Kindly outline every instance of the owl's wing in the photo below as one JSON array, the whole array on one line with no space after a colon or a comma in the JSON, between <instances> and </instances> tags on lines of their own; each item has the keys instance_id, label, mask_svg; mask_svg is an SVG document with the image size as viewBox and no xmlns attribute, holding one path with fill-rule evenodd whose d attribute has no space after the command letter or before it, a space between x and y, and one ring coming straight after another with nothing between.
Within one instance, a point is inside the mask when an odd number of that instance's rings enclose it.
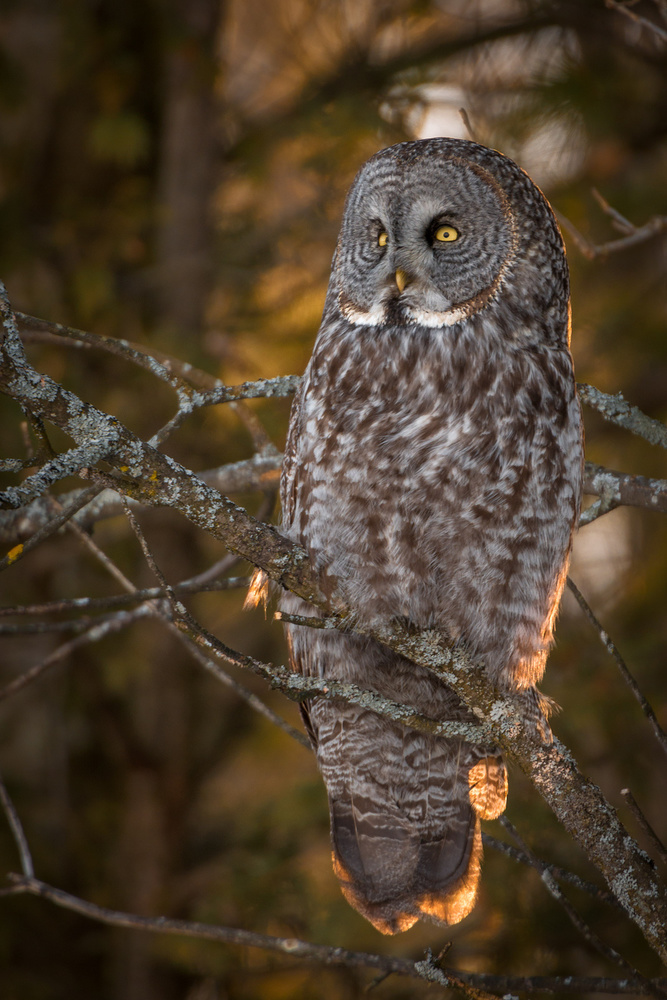
<instances>
[{"instance_id":1,"label":"owl's wing","mask_svg":"<svg viewBox=\"0 0 667 1000\"><path fill-rule=\"evenodd\" d=\"M302 401L306 379L305 375L300 387L294 397L291 408L289 430L283 459L280 484L280 496L283 515L283 528L289 527L293 522L296 505L296 490L298 465L297 456L297 445L301 428ZM255 568L243 606L244 610L252 609L262 602L266 608L269 598L270 581L268 576L261 568Z\"/></svg>"},{"instance_id":2,"label":"owl's wing","mask_svg":"<svg viewBox=\"0 0 667 1000\"><path fill-rule=\"evenodd\" d=\"M306 390L308 374L306 373L303 378L300 386L292 401L288 434L284 452L280 485L280 496L282 511L283 525L284 529L293 523L296 505L297 472L299 467L298 456L298 443L301 436L301 431L304 395Z\"/></svg>"}]
</instances>

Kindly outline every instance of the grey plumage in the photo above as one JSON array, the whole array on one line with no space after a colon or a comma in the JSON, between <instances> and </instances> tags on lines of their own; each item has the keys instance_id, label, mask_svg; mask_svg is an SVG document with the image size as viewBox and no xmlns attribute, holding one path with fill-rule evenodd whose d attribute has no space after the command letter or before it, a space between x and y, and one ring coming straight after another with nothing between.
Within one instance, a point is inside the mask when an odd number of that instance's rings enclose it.
<instances>
[{"instance_id":1,"label":"grey plumage","mask_svg":"<svg viewBox=\"0 0 667 1000\"><path fill-rule=\"evenodd\" d=\"M366 624L399 616L421 626L437 627L483 662L497 688L522 696L527 720L550 738L542 699L535 687L542 675L564 581L581 492L582 430L569 349L568 273L561 238L549 206L526 174L502 154L463 140L433 139L399 144L375 155L362 167L348 195L320 331L292 412L281 486L284 532L307 549L325 594L338 593ZM461 920L474 905L481 861L480 818L493 818L504 810L507 788L504 766L497 749L425 736L346 703L315 700L306 707L306 720L329 795L334 865L346 898L385 934L406 929L421 917L448 924ZM438 678L374 642L356 636L289 625L287 629L293 668L303 673L354 682L439 719L472 719L471 713ZM280 604L286 612L314 614L313 608L286 592Z\"/></svg>"}]
</instances>

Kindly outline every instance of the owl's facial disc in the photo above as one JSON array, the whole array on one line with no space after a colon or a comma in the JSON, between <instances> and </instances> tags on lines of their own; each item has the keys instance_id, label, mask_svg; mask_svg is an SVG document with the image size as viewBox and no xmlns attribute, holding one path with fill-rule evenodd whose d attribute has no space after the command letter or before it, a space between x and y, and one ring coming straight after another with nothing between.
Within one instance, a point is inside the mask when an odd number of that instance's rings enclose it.
<instances>
[{"instance_id":1,"label":"owl's facial disc","mask_svg":"<svg viewBox=\"0 0 667 1000\"><path fill-rule=\"evenodd\" d=\"M506 200L492 176L476 164L459 159L434 158L422 162L418 171L413 164L387 158L380 161L370 160L361 171L349 195L339 242L335 272L340 310L352 323L370 326L412 323L437 328L454 325L483 308L496 292L513 251L514 237L511 213Z\"/></svg>"}]
</instances>

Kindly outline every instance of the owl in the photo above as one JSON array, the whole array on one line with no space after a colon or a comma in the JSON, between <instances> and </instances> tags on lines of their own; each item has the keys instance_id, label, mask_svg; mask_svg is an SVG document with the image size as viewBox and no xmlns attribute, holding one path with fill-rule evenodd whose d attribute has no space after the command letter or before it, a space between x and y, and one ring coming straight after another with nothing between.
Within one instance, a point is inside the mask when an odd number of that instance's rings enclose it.
<instances>
[{"instance_id":1,"label":"owl","mask_svg":"<svg viewBox=\"0 0 667 1000\"><path fill-rule=\"evenodd\" d=\"M320 330L291 415L281 485L284 534L305 548L324 594L345 600L363 626L397 620L440 631L482 663L496 688L519 699L527 721L550 739L543 698L537 690L550 644L580 505L583 459L582 426L569 349L570 320L568 271L561 236L547 201L529 178L510 158L470 141L438 138L400 143L377 153L360 169L347 198ZM500 816L508 795L505 768L497 748L419 733L345 701L307 702L303 715L328 792L334 869L347 900L384 934L405 931L421 918L450 926L465 917L475 904L481 864L480 820ZM292 667L304 675L350 682L405 704L436 720L475 720L468 708L442 680L375 641L359 635L288 624L287 633ZM320 614L292 593L283 593L280 608L289 614Z\"/></svg>"}]
</instances>

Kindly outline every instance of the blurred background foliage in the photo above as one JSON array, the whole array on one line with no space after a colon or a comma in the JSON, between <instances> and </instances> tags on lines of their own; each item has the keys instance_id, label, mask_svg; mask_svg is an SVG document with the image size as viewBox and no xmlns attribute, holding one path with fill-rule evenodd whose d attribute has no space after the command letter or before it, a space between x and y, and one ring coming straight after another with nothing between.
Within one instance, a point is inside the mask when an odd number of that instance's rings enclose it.
<instances>
[{"instance_id":1,"label":"blurred background foliage","mask_svg":"<svg viewBox=\"0 0 667 1000\"><path fill-rule=\"evenodd\" d=\"M596 0L3 0L0 16L0 268L15 309L171 353L229 382L303 371L319 322L344 195L359 165L375 150L408 137L466 133L457 109L465 105L477 139L516 158L545 190L555 208L595 243L618 237L592 195L593 187L637 225L667 211L667 49L658 36ZM396 939L383 939L344 902L330 868L326 798L312 757L195 664L159 625L142 623L72 655L68 662L1 706L0 763L36 856L37 876L103 905L149 915L164 914L416 958L453 940L447 963L477 972L613 975L615 970L582 941L532 872L487 849L481 897L474 914L450 932L421 926ZM7 898L0 908L1 995L22 1000L98 997L127 1000L361 996L373 973L318 968L213 943L111 930L32 898ZM589 262L567 238L573 286L574 352L578 378L626 397L654 417L667 419L666 243L658 237L629 250ZM658 832L667 835L664 766L644 720L598 639L567 596L544 689L564 707L554 728L615 805L629 784ZM663 722L667 721L663 663L667 641L667 526L658 514L622 508L580 532L572 574L617 641ZM151 376L103 353L35 342L29 348L34 364L147 437L170 418L173 399ZM117 585L68 534L42 546L2 576L4 605L117 593ZM233 411L217 406L191 418L167 445L168 452L196 471L249 456L253 442ZM256 612L243 615L241 591L195 597L189 603L196 615L229 644L263 659L286 661L279 628ZM149 511L140 518L160 565L172 583L203 570L223 554L221 546L169 512ZM508 813L538 855L596 878L521 775L513 773ZM614 468L665 478L665 455L586 412L588 458ZM658 972L638 933L618 915L574 893L573 898L600 934L649 975ZM97 524L94 539L140 587L155 582L123 517ZM63 638L49 633L4 640L3 677L8 680L47 655ZM253 404L273 441L283 447L289 400ZM3 398L0 417L4 454L21 454L20 414ZM425 996L429 986L391 977L375 988L379 997ZM297 726L297 710L247 675L241 681ZM17 870L15 847L0 821L1 870ZM659 21L660 4L642 0L632 11ZM256 512L260 497L234 498Z\"/></svg>"}]
</instances>

